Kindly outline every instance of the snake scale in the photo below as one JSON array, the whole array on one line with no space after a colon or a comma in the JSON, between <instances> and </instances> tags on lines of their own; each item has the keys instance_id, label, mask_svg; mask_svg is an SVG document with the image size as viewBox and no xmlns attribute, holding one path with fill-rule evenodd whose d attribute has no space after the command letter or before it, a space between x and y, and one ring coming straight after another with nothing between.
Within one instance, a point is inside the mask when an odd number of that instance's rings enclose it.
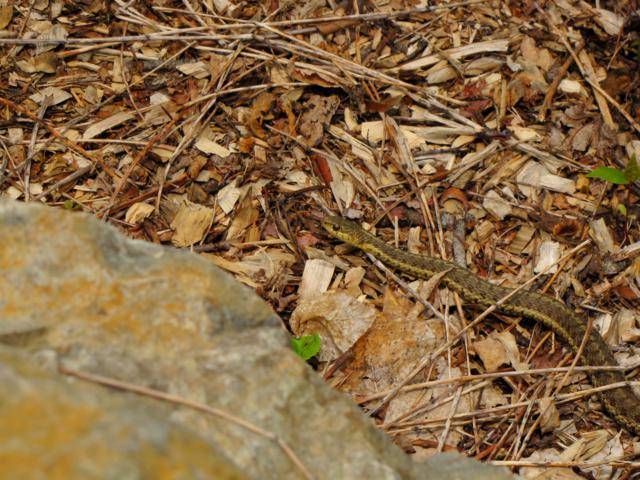
<instances>
[{"instance_id":1,"label":"snake scale","mask_svg":"<svg viewBox=\"0 0 640 480\"><path fill-rule=\"evenodd\" d=\"M495 304L512 291L512 289L491 284L468 270L452 263L438 258L408 253L391 246L366 231L356 223L341 217L328 215L323 219L322 224L329 234L338 239L373 255L381 261L417 278L427 279L436 274L447 271L441 281L445 285L462 296L465 300L487 307ZM554 298L533 292L522 290L517 292L497 307L501 312L525 317L541 322L562 338L576 354L587 331L587 325L576 313ZM636 434L640 434L640 409L637 405L639 400L628 386L603 391L600 395L606 409L618 423ZM618 365L611 351L601 336L595 329L591 329L590 335L583 348L581 360L584 365L605 366ZM597 387L624 381L626 376L620 371L589 371L593 385Z\"/></svg>"}]
</instances>

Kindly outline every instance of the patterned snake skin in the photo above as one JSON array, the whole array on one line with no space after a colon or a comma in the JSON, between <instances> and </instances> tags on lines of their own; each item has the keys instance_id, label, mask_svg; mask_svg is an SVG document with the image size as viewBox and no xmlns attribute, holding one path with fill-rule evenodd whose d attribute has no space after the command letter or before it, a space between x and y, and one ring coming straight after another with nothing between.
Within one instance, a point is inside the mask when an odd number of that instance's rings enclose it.
<instances>
[{"instance_id":1,"label":"patterned snake skin","mask_svg":"<svg viewBox=\"0 0 640 480\"><path fill-rule=\"evenodd\" d=\"M356 223L337 216L326 216L323 220L323 227L334 237L373 255L381 261L417 278L427 279L435 274L449 270L441 281L449 288L458 293L467 301L486 306L493 305L510 293L512 289L494 285L482 279L467 269L462 268L441 259L408 253L390 246L363 229ZM555 332L570 346L575 354L578 350L587 331L585 322L561 302L550 297L529 291L519 291L498 307L500 311L537 320ZM640 434L640 411L637 398L629 386L604 391L600 395L606 409L618 423L636 434ZM617 365L612 353L596 329L592 329L582 353L581 360L584 365L605 366ZM589 371L593 385L597 387L613 383L625 381L625 375L620 371Z\"/></svg>"}]
</instances>

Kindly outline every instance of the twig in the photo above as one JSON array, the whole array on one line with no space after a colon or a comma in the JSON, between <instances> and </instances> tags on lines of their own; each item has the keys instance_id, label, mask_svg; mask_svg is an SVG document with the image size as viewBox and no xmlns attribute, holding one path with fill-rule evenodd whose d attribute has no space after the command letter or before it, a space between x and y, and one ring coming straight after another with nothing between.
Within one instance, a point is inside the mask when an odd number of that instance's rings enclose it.
<instances>
[{"instance_id":1,"label":"twig","mask_svg":"<svg viewBox=\"0 0 640 480\"><path fill-rule=\"evenodd\" d=\"M24 171L24 194L26 203L30 200L30 184L31 164L31 160L35 154L36 141L40 124L39 122L35 122L33 128L28 150L28 158L25 162ZM38 114L38 119L43 120L47 109L52 101L52 97L48 95L43 98Z\"/></svg>"},{"instance_id":2,"label":"twig","mask_svg":"<svg viewBox=\"0 0 640 480\"><path fill-rule=\"evenodd\" d=\"M261 428L250 422L220 409L161 391L103 376L70 369L61 364L57 367L61 374L75 377L82 380L98 384L152 398L169 403L183 406L218 417L258 435L273 441L281 448L287 457L291 460L307 479L314 479L312 475L287 443L272 432Z\"/></svg>"},{"instance_id":3,"label":"twig","mask_svg":"<svg viewBox=\"0 0 640 480\"><path fill-rule=\"evenodd\" d=\"M38 201L48 195L59 189L61 187L67 184L72 182L93 170L95 168L94 165L88 165L77 170L66 177L56 182L40 194L33 198L34 201Z\"/></svg>"},{"instance_id":4,"label":"twig","mask_svg":"<svg viewBox=\"0 0 640 480\"><path fill-rule=\"evenodd\" d=\"M53 136L58 141L72 150L89 160L95 165L100 165L112 178L116 177L115 173L103 162L101 158L95 156L64 136L54 128L34 114L29 111L25 108L7 99L0 97L0 103L28 117L35 122L40 124L46 128Z\"/></svg>"},{"instance_id":5,"label":"twig","mask_svg":"<svg viewBox=\"0 0 640 480\"><path fill-rule=\"evenodd\" d=\"M162 129L153 137L147 142L144 148L140 150L129 166L117 185L105 210L104 215L104 219L107 219L114 205L118 195L119 195L131 174L140 161L147 155L154 145L165 138L179 119L183 117L184 111L183 112L175 116L171 121L164 125Z\"/></svg>"},{"instance_id":6,"label":"twig","mask_svg":"<svg viewBox=\"0 0 640 480\"><path fill-rule=\"evenodd\" d=\"M471 322L457 333L451 341L446 343L431 354L416 366L414 370L407 376L383 398L380 404L368 414L372 416L376 415L389 401L396 396L398 392L422 370L448 348L452 345L467 331L479 323L487 316L498 308L502 304L518 292L532 283L551 268L564 259L570 257L585 246L589 244L591 240L586 240L571 250L560 259L547 267L542 271L512 291L490 307L486 309Z\"/></svg>"},{"instance_id":7,"label":"twig","mask_svg":"<svg viewBox=\"0 0 640 480\"><path fill-rule=\"evenodd\" d=\"M573 61L573 57L570 55L566 59L554 78L545 95L538 117L539 121L544 122L548 111L549 110L555 94L560 83L566 74ZM582 43L575 49L577 54L583 47Z\"/></svg>"}]
</instances>

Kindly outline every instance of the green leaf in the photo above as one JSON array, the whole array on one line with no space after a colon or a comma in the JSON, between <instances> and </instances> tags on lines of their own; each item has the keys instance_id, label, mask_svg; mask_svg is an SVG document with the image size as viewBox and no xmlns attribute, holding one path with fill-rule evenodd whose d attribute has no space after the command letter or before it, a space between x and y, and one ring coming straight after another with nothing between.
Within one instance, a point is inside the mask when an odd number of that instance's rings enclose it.
<instances>
[{"instance_id":1,"label":"green leaf","mask_svg":"<svg viewBox=\"0 0 640 480\"><path fill-rule=\"evenodd\" d=\"M319 335L316 333L312 335L303 336L299 338L292 337L291 342L292 348L296 354L306 361L317 354L320 350L321 346L321 340Z\"/></svg>"},{"instance_id":2,"label":"green leaf","mask_svg":"<svg viewBox=\"0 0 640 480\"><path fill-rule=\"evenodd\" d=\"M627 209L625 205L624 204L620 204L617 206L619 213L620 211L621 215L626 217L627 215Z\"/></svg>"},{"instance_id":3,"label":"green leaf","mask_svg":"<svg viewBox=\"0 0 640 480\"><path fill-rule=\"evenodd\" d=\"M630 159L626 167L624 173L630 184L631 183L639 179L640 179L640 167L637 162L636 156L635 152Z\"/></svg>"},{"instance_id":4,"label":"green leaf","mask_svg":"<svg viewBox=\"0 0 640 480\"><path fill-rule=\"evenodd\" d=\"M592 178L597 178L603 180L608 181L615 184L620 184L625 185L629 183L629 180L624 172L615 168L609 167L597 167L586 176Z\"/></svg>"},{"instance_id":5,"label":"green leaf","mask_svg":"<svg viewBox=\"0 0 640 480\"><path fill-rule=\"evenodd\" d=\"M75 206L75 202L73 200L69 199L68 199L64 201L63 205L64 209L71 210L73 210Z\"/></svg>"}]
</instances>

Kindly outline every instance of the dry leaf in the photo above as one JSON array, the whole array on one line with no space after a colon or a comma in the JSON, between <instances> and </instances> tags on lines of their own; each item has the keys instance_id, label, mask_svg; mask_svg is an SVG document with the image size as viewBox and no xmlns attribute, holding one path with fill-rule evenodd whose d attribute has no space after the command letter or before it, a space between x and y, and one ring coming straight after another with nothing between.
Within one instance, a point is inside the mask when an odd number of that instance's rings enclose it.
<instances>
[{"instance_id":1,"label":"dry leaf","mask_svg":"<svg viewBox=\"0 0 640 480\"><path fill-rule=\"evenodd\" d=\"M375 319L371 327L356 343L352 349L353 359L342 371L344 379L339 388L345 392L371 393L393 386L412 370L418 362L435 349L438 342L443 340L444 332L440 320L425 320L420 317L423 307L394 293L393 289L387 288L384 295L382 312L374 312ZM393 408L404 409L401 398L409 398L402 395L397 398L399 403Z\"/></svg>"},{"instance_id":2,"label":"dry leaf","mask_svg":"<svg viewBox=\"0 0 640 480\"><path fill-rule=\"evenodd\" d=\"M64 41L68 37L68 33L66 29L62 24L56 23L49 28L38 35L38 40L53 40ZM51 43L39 43L36 48L36 55L39 56L44 52L48 52L55 49L58 45Z\"/></svg>"},{"instance_id":3,"label":"dry leaf","mask_svg":"<svg viewBox=\"0 0 640 480\"><path fill-rule=\"evenodd\" d=\"M298 291L299 298L303 299L326 292L331 282L335 268L333 264L321 259L310 259L305 262L304 270Z\"/></svg>"},{"instance_id":4,"label":"dry leaf","mask_svg":"<svg viewBox=\"0 0 640 480\"><path fill-rule=\"evenodd\" d=\"M625 22L625 18L612 12L611 11L599 8L593 9L595 15L594 19L604 30L608 34L612 36L616 36L620 34L620 32L623 27Z\"/></svg>"},{"instance_id":5,"label":"dry leaf","mask_svg":"<svg viewBox=\"0 0 640 480\"><path fill-rule=\"evenodd\" d=\"M525 480L583 480L583 477L574 472L571 468L566 468L530 467L524 467L520 469L520 476ZM521 460L537 463L554 462L560 462L564 461L558 451L552 447L548 449L539 449L533 452L530 456L521 458Z\"/></svg>"},{"instance_id":6,"label":"dry leaf","mask_svg":"<svg viewBox=\"0 0 640 480\"><path fill-rule=\"evenodd\" d=\"M525 142L538 142L541 140L541 136L533 129L514 125L509 127L509 128L514 134L518 140Z\"/></svg>"},{"instance_id":7,"label":"dry leaf","mask_svg":"<svg viewBox=\"0 0 640 480\"><path fill-rule=\"evenodd\" d=\"M620 340L627 343L637 341L640 337L640 330L637 326L638 315L636 311L627 308L623 308L617 312L613 318L613 323L617 324L617 329Z\"/></svg>"},{"instance_id":8,"label":"dry leaf","mask_svg":"<svg viewBox=\"0 0 640 480\"><path fill-rule=\"evenodd\" d=\"M36 56L28 60L21 60L15 63L20 69L27 73L32 73L39 72L52 74L56 72L59 61L59 58L55 52L47 52Z\"/></svg>"},{"instance_id":9,"label":"dry leaf","mask_svg":"<svg viewBox=\"0 0 640 480\"><path fill-rule=\"evenodd\" d=\"M189 76L193 76L196 78L200 79L208 77L210 74L208 67L208 64L202 61L198 61L200 62L184 63L176 67L182 73Z\"/></svg>"},{"instance_id":10,"label":"dry leaf","mask_svg":"<svg viewBox=\"0 0 640 480\"><path fill-rule=\"evenodd\" d=\"M611 435L605 430L597 430L589 432L584 432L581 434L581 438L566 448L564 452L563 451L560 458L564 461L585 461L589 460L595 455L602 451Z\"/></svg>"},{"instance_id":11,"label":"dry leaf","mask_svg":"<svg viewBox=\"0 0 640 480\"><path fill-rule=\"evenodd\" d=\"M318 333L322 339L322 347L318 357L320 361L329 361L336 358L350 348L369 328L373 322L376 315L376 310L371 304L359 302L351 295L344 292L326 292L319 295L308 296L300 302L291 315L290 324L293 333L298 336Z\"/></svg>"},{"instance_id":12,"label":"dry leaf","mask_svg":"<svg viewBox=\"0 0 640 480\"><path fill-rule=\"evenodd\" d=\"M510 204L503 200L498 193L492 190L486 194L482 204L485 209L495 217L501 220L503 219L512 212L512 208Z\"/></svg>"},{"instance_id":13,"label":"dry leaf","mask_svg":"<svg viewBox=\"0 0 640 480\"><path fill-rule=\"evenodd\" d=\"M259 250L238 260L231 260L222 256L208 253L201 254L206 258L225 270L234 274L238 280L254 288L258 288L260 286L259 282L270 283L276 278L281 277L285 269L295 263L296 257L289 253L273 248L263 250Z\"/></svg>"},{"instance_id":14,"label":"dry leaf","mask_svg":"<svg viewBox=\"0 0 640 480\"><path fill-rule=\"evenodd\" d=\"M220 190L217 195L218 206L220 207L225 214L229 214L233 209L236 203L239 199L244 189L237 187L238 181L238 177Z\"/></svg>"},{"instance_id":15,"label":"dry leaf","mask_svg":"<svg viewBox=\"0 0 640 480\"><path fill-rule=\"evenodd\" d=\"M208 254L202 254L207 258L217 265L217 266L237 275L238 280L255 288L259 287L259 282L271 283L273 279L282 275L284 269L295 263L296 256L274 248L270 249L259 250L250 255L244 257L240 260L231 260L220 255Z\"/></svg>"},{"instance_id":16,"label":"dry leaf","mask_svg":"<svg viewBox=\"0 0 640 480\"><path fill-rule=\"evenodd\" d=\"M217 155L223 158L227 158L231 154L230 150L212 140L201 135L195 144L196 148L204 153Z\"/></svg>"},{"instance_id":17,"label":"dry leaf","mask_svg":"<svg viewBox=\"0 0 640 480\"><path fill-rule=\"evenodd\" d=\"M543 397L539 399L538 407L541 416L540 421L540 428L543 433L551 432L560 426L560 415L552 398L550 397Z\"/></svg>"},{"instance_id":18,"label":"dry leaf","mask_svg":"<svg viewBox=\"0 0 640 480\"><path fill-rule=\"evenodd\" d=\"M133 204L127 211L125 217L125 222L132 224L140 224L144 220L149 217L154 210L155 209L153 205L138 202Z\"/></svg>"},{"instance_id":19,"label":"dry leaf","mask_svg":"<svg viewBox=\"0 0 640 480\"><path fill-rule=\"evenodd\" d=\"M473 347L483 363L488 372L495 372L501 365L510 364L517 370L522 370L526 369L527 365L519 360L519 352L515 338L511 332L504 331L499 333L493 332L484 339L474 342Z\"/></svg>"},{"instance_id":20,"label":"dry leaf","mask_svg":"<svg viewBox=\"0 0 640 480\"><path fill-rule=\"evenodd\" d=\"M48 95L51 99L49 104L50 106L57 105L64 102L72 97L72 95L66 91L59 88L49 86L37 92L29 97L32 100L37 103L41 104Z\"/></svg>"},{"instance_id":21,"label":"dry leaf","mask_svg":"<svg viewBox=\"0 0 640 480\"><path fill-rule=\"evenodd\" d=\"M538 256L537 261L534 267L534 273L540 273L544 271L550 274L556 273L558 268L557 263L561 256L561 245L557 242L547 240L541 243L538 250Z\"/></svg>"},{"instance_id":22,"label":"dry leaf","mask_svg":"<svg viewBox=\"0 0 640 480\"><path fill-rule=\"evenodd\" d=\"M263 92L255 99L245 118L245 124L255 136L262 138L266 138L266 133L262 126L264 120L271 109L276 99L274 95L270 92Z\"/></svg>"},{"instance_id":23,"label":"dry leaf","mask_svg":"<svg viewBox=\"0 0 640 480\"><path fill-rule=\"evenodd\" d=\"M496 339L490 336L473 343L473 348L479 356L487 371L488 372L496 372L500 366L508 363L506 351L502 344Z\"/></svg>"},{"instance_id":24,"label":"dry leaf","mask_svg":"<svg viewBox=\"0 0 640 480\"><path fill-rule=\"evenodd\" d=\"M558 90L563 93L570 94L576 94L585 97L589 95L580 82L574 80L568 79L562 79L558 87Z\"/></svg>"},{"instance_id":25,"label":"dry leaf","mask_svg":"<svg viewBox=\"0 0 640 480\"><path fill-rule=\"evenodd\" d=\"M317 146L323 138L324 127L329 124L340 103L337 96L324 97L319 95L311 95L307 103L307 111L302 115L299 128L300 132L305 138L309 146Z\"/></svg>"},{"instance_id":26,"label":"dry leaf","mask_svg":"<svg viewBox=\"0 0 640 480\"><path fill-rule=\"evenodd\" d=\"M94 124L87 128L83 136L84 139L92 139L106 131L123 123L135 117L135 114L131 112L119 112L111 116Z\"/></svg>"},{"instance_id":27,"label":"dry leaf","mask_svg":"<svg viewBox=\"0 0 640 480\"><path fill-rule=\"evenodd\" d=\"M558 192L573 194L576 189L574 181L550 173L544 166L539 163L534 161L530 161L523 167L517 175L516 179L519 188L525 196L531 197L536 193L535 188L542 188Z\"/></svg>"},{"instance_id":28,"label":"dry leaf","mask_svg":"<svg viewBox=\"0 0 640 480\"><path fill-rule=\"evenodd\" d=\"M171 240L173 245L180 247L184 247L192 245L202 240L212 224L214 213L212 209L185 200L180 206L178 211L170 225L175 232Z\"/></svg>"},{"instance_id":29,"label":"dry leaf","mask_svg":"<svg viewBox=\"0 0 640 480\"><path fill-rule=\"evenodd\" d=\"M615 252L617 248L611 232L604 219L603 218L599 218L591 221L589 225L589 235L597 245L600 252L610 254Z\"/></svg>"},{"instance_id":30,"label":"dry leaf","mask_svg":"<svg viewBox=\"0 0 640 480\"><path fill-rule=\"evenodd\" d=\"M589 434L594 434L594 439L598 442L592 450L593 454L588 460L595 462L601 462L604 464L594 467L581 469L588 475L597 479L609 479L614 478L614 468L609 462L621 459L625 456L625 450L621 441L621 432L609 439L610 434L605 430L599 430L599 431L583 433L582 436L589 439ZM603 440L607 441L600 448Z\"/></svg>"},{"instance_id":31,"label":"dry leaf","mask_svg":"<svg viewBox=\"0 0 640 480\"><path fill-rule=\"evenodd\" d=\"M13 8L12 4L7 6L0 6L0 30L4 29L8 26L12 19L13 13Z\"/></svg>"},{"instance_id":32,"label":"dry leaf","mask_svg":"<svg viewBox=\"0 0 640 480\"><path fill-rule=\"evenodd\" d=\"M246 230L258 220L259 213L252 199L252 195L248 193L243 199L233 217L230 225L227 231L226 237L226 241L241 240Z\"/></svg>"}]
</instances>

